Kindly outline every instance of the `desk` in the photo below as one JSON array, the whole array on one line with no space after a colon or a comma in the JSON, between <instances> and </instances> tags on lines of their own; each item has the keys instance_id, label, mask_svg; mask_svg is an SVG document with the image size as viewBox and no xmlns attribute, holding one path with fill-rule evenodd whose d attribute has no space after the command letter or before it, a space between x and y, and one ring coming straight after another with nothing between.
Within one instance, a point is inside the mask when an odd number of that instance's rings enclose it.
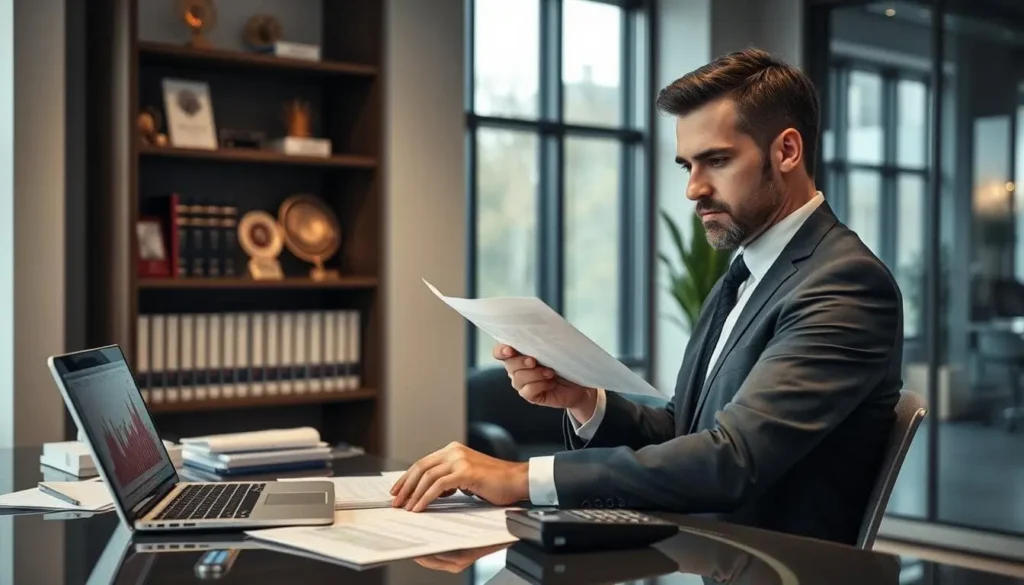
<instances>
[{"instance_id":1,"label":"desk","mask_svg":"<svg viewBox=\"0 0 1024 585\"><path fill-rule=\"evenodd\" d=\"M650 549L555 557L543 555L523 543L496 549L484 549L394 563L360 571L260 548L255 542L245 543L228 575L218 579L199 578L195 566L203 553L196 551L149 552L153 539L134 537L120 525L113 512L79 519L50 519L40 514L0 516L0 584L187 583L215 581L222 583L273 583L388 584L411 583L464 585L469 584L635 582L666 584L753 583L757 585L899 583L902 570L904 583L937 583L927 579L948 568L928 563L680 515L663 515L681 525L681 534ZM39 447L0 450L0 489L8 491L33 487L40 478ZM368 473L405 468L401 463L366 456L334 461L335 475ZM972 581L970 572L957 570L957 583L990 583L984 574Z\"/></svg>"}]
</instances>

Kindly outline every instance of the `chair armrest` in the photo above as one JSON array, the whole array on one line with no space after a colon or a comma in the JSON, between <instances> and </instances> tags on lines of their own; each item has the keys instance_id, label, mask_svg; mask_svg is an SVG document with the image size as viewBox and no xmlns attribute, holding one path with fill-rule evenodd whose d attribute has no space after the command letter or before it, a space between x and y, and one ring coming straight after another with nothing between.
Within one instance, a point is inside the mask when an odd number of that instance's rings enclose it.
<instances>
[{"instance_id":1,"label":"chair armrest","mask_svg":"<svg viewBox=\"0 0 1024 585\"><path fill-rule=\"evenodd\" d=\"M511 434L502 427L492 423L476 421L468 424L468 447L493 457L509 461L518 461L518 447Z\"/></svg>"}]
</instances>

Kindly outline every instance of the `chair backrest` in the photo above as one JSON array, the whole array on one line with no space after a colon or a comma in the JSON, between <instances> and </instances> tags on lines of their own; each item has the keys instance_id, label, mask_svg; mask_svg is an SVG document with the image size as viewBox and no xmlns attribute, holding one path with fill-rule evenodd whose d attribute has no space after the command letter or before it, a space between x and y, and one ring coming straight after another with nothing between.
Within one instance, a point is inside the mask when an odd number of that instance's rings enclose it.
<instances>
[{"instance_id":1,"label":"chair backrest","mask_svg":"<svg viewBox=\"0 0 1024 585\"><path fill-rule=\"evenodd\" d=\"M858 547L864 549L871 549L880 524L885 513L889 498L903 463L917 430L927 411L923 397L911 391L902 390L895 412L896 417L880 468L878 477L868 502L857 543Z\"/></svg>"},{"instance_id":2,"label":"chair backrest","mask_svg":"<svg viewBox=\"0 0 1024 585\"><path fill-rule=\"evenodd\" d=\"M467 380L467 417L470 422L486 422L495 424L505 429L517 443L550 443L563 444L562 419L563 414L561 410L531 404L521 398L513 387L504 367L499 365L483 367L471 372Z\"/></svg>"}]
</instances>

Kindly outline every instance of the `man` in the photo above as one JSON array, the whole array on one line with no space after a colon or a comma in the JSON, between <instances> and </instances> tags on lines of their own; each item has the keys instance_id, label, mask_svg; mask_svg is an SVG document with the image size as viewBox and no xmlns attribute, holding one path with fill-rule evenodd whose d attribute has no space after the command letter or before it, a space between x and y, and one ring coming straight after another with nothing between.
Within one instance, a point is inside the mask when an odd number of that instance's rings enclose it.
<instances>
[{"instance_id":1,"label":"man","mask_svg":"<svg viewBox=\"0 0 1024 585\"><path fill-rule=\"evenodd\" d=\"M900 388L903 336L901 295L888 269L834 214L814 185L813 164L819 129L819 102L813 85L803 74L762 51L748 50L727 55L684 76L659 92L657 108L676 117L677 162L690 177L686 193L700 216L709 242L718 249L738 249L728 273L714 287L701 312L683 358L673 399L663 408L643 407L614 392L576 386L531 357L501 345L495 348L520 396L532 403L566 410L564 432L568 451L522 463L499 461L454 444L416 462L393 487L394 505L420 511L434 499L459 488L501 505L528 499L538 505L650 509L709 514L740 524L854 544L891 427Z\"/></svg>"}]
</instances>

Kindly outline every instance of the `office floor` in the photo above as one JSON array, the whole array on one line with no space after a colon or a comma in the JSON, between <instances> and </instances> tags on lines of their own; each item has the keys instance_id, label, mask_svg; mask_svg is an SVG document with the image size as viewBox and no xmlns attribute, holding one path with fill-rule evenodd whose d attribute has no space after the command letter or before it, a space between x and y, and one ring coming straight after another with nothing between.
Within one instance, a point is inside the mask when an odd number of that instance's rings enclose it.
<instances>
[{"instance_id":1,"label":"office floor","mask_svg":"<svg viewBox=\"0 0 1024 585\"><path fill-rule=\"evenodd\" d=\"M1000 427L971 423L942 422L939 429L939 480L937 488L940 519L954 524L1024 534L1024 428L1011 433ZM890 500L889 512L914 518L924 517L926 509L927 468L926 461L928 428L922 426L908 456Z\"/></svg>"}]
</instances>

